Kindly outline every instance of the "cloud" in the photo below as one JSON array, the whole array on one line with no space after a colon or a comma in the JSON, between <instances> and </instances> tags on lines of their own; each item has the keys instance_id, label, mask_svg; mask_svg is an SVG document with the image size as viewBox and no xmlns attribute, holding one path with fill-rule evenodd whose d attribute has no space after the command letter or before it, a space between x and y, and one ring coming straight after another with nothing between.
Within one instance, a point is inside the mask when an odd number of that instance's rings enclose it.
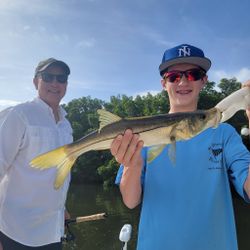
<instances>
[{"instance_id":1,"label":"cloud","mask_svg":"<svg viewBox=\"0 0 250 250\"><path fill-rule=\"evenodd\" d=\"M147 96L149 93L154 96L160 93L160 91L152 90L147 90L149 91L140 92L132 96L135 98L139 95L139 96L144 97L142 96Z\"/></svg>"},{"instance_id":2,"label":"cloud","mask_svg":"<svg viewBox=\"0 0 250 250\"><path fill-rule=\"evenodd\" d=\"M75 45L78 47L83 48L87 48L94 47L96 42L97 41L93 38L91 38L84 40L80 41Z\"/></svg>"},{"instance_id":3,"label":"cloud","mask_svg":"<svg viewBox=\"0 0 250 250\"><path fill-rule=\"evenodd\" d=\"M174 42L166 40L164 36L164 35L161 34L157 32L153 31L147 27L147 28L145 27L142 33L142 34L150 40L159 45L168 48L175 46Z\"/></svg>"},{"instance_id":4,"label":"cloud","mask_svg":"<svg viewBox=\"0 0 250 250\"><path fill-rule=\"evenodd\" d=\"M249 79L250 79L250 68L243 68L238 72L236 72L235 77L236 77L238 81L243 82Z\"/></svg>"},{"instance_id":5,"label":"cloud","mask_svg":"<svg viewBox=\"0 0 250 250\"><path fill-rule=\"evenodd\" d=\"M20 102L12 100L0 100L0 111L8 107L13 106L14 106L20 103Z\"/></svg>"},{"instance_id":6,"label":"cloud","mask_svg":"<svg viewBox=\"0 0 250 250\"><path fill-rule=\"evenodd\" d=\"M24 31L28 31L32 28L28 25L25 25L23 28Z\"/></svg>"},{"instance_id":7,"label":"cloud","mask_svg":"<svg viewBox=\"0 0 250 250\"><path fill-rule=\"evenodd\" d=\"M219 70L215 71L217 70L212 71L211 69L209 76L209 80L213 81L217 83L223 78L232 78L232 75L231 74L226 72L222 70Z\"/></svg>"},{"instance_id":8,"label":"cloud","mask_svg":"<svg viewBox=\"0 0 250 250\"><path fill-rule=\"evenodd\" d=\"M250 79L250 68L243 67L237 71L232 72L228 72L221 70L215 71L211 71L209 76L210 80L211 80L217 83L223 78L231 79L232 78L236 78L239 82L243 82L249 79Z\"/></svg>"}]
</instances>

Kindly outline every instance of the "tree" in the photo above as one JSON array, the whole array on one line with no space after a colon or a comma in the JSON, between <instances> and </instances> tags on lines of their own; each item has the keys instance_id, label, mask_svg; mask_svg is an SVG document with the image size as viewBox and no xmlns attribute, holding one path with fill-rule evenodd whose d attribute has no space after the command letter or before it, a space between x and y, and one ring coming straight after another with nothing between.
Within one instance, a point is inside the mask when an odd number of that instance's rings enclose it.
<instances>
[{"instance_id":1,"label":"tree","mask_svg":"<svg viewBox=\"0 0 250 250\"><path fill-rule=\"evenodd\" d=\"M73 134L74 140L81 138L84 135L98 128L98 116L96 112L96 110L102 108L105 102L101 100L97 99L91 99L88 95L87 97L83 97L78 99L75 99L70 102L66 105L65 104L65 108L68 114L68 118L70 121L72 125L73 129Z\"/></svg>"},{"instance_id":2,"label":"tree","mask_svg":"<svg viewBox=\"0 0 250 250\"><path fill-rule=\"evenodd\" d=\"M236 80L238 79L234 78L229 79L223 78L218 85L218 86L221 90L222 98L224 98L229 95L233 92L241 88L241 83Z\"/></svg>"},{"instance_id":3,"label":"tree","mask_svg":"<svg viewBox=\"0 0 250 250\"><path fill-rule=\"evenodd\" d=\"M200 94L199 102L198 104L198 108L202 110L208 109L214 107L222 98L222 97L221 93L217 92L215 89L215 82L207 82L207 83L203 89L202 90Z\"/></svg>"},{"instance_id":4,"label":"tree","mask_svg":"<svg viewBox=\"0 0 250 250\"><path fill-rule=\"evenodd\" d=\"M97 171L98 173L102 178L104 186L110 186L114 185L116 176L119 166L119 165L113 157L108 163L104 165L104 164L99 167Z\"/></svg>"}]
</instances>

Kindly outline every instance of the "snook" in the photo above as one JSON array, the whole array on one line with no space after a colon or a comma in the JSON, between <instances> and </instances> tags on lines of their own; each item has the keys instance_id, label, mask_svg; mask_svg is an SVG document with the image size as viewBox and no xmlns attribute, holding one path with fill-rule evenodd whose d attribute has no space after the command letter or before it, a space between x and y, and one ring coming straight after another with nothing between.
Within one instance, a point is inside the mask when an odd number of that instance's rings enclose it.
<instances>
[{"instance_id":1,"label":"snook","mask_svg":"<svg viewBox=\"0 0 250 250\"><path fill-rule=\"evenodd\" d=\"M216 127L220 121L221 117L221 112L215 108L204 111L187 112L145 117L128 118L124 119L105 110L98 110L100 125L99 130L93 132L73 143L63 146L34 158L31 162L32 167L44 169L57 166L58 170L57 175L54 185L56 189L61 186L78 156L90 150L100 150L109 149L114 138L119 134L123 134L126 129L132 129L133 133L139 134L141 140L143 140L145 146L161 145L152 148L148 161L151 161L158 156L165 145L170 143L175 144L176 141L182 140L186 140L195 136L209 127Z\"/></svg>"}]
</instances>

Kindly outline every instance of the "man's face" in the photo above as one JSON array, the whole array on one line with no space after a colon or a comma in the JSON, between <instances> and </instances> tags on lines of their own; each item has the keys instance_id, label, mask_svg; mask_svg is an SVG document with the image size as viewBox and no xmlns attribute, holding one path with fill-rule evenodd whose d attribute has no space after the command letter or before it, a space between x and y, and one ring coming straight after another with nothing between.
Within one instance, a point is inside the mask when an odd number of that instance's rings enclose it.
<instances>
[{"instance_id":1,"label":"man's face","mask_svg":"<svg viewBox=\"0 0 250 250\"><path fill-rule=\"evenodd\" d=\"M63 81L64 82L59 82L54 75L60 75L63 79L65 74L62 68L56 65L51 65L53 66L49 66L46 70L41 73L48 77L43 79L42 75L40 74L39 74L35 77L33 81L38 92L39 97L50 106L53 107L57 107L64 96L66 92L67 84L67 80Z\"/></svg>"},{"instance_id":2,"label":"man's face","mask_svg":"<svg viewBox=\"0 0 250 250\"><path fill-rule=\"evenodd\" d=\"M190 77L190 79L184 74L179 75L179 79L175 73L181 71L193 70L199 73L200 68L198 66L190 64L178 64L168 68L168 73L164 76L168 76L161 80L164 89L168 92L170 104L170 112L176 112L193 111L197 109L198 98L201 90L208 80L206 74L202 75L201 79L195 80Z\"/></svg>"}]
</instances>

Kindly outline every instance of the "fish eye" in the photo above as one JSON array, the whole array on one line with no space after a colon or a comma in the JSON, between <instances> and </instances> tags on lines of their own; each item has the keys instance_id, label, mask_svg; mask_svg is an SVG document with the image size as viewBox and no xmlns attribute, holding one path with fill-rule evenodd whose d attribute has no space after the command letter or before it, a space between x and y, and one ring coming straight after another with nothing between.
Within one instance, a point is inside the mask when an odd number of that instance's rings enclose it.
<instances>
[{"instance_id":1,"label":"fish eye","mask_svg":"<svg viewBox=\"0 0 250 250\"><path fill-rule=\"evenodd\" d=\"M176 140L175 136L171 135L173 136L170 136L170 141L173 142Z\"/></svg>"},{"instance_id":2,"label":"fish eye","mask_svg":"<svg viewBox=\"0 0 250 250\"><path fill-rule=\"evenodd\" d=\"M200 120L205 120L206 118L206 114L201 114L200 116Z\"/></svg>"}]
</instances>

